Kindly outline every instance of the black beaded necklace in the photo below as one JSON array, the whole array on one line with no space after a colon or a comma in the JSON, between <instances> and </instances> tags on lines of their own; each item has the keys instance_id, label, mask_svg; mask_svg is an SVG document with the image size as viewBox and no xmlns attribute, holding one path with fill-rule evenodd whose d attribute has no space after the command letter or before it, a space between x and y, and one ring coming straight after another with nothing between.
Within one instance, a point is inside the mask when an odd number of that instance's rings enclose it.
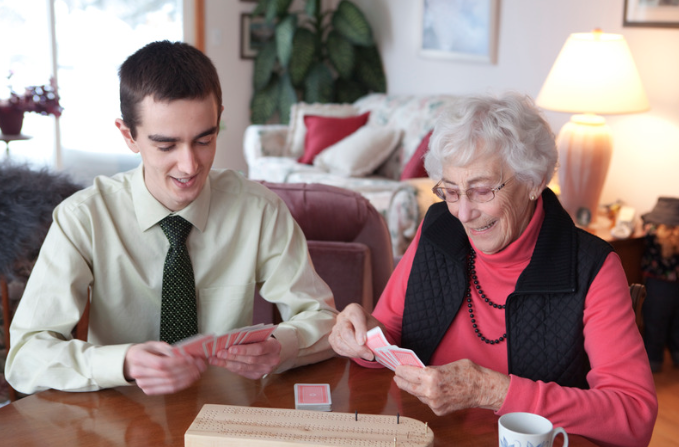
<instances>
[{"instance_id":1,"label":"black beaded necklace","mask_svg":"<svg viewBox=\"0 0 679 447\"><path fill-rule=\"evenodd\" d=\"M475 288L478 292L479 296L490 306L497 309L504 310L507 305L499 305L491 301L484 293L479 283L475 268L475 261L476 255L475 250L472 249L468 259L468 263L467 267L469 279L469 283L466 294L467 305L472 325L477 336L481 341L492 345L501 343L507 339L507 334L505 333L500 337L494 340L486 338L480 331L473 312L471 288L473 283Z\"/></svg>"}]
</instances>

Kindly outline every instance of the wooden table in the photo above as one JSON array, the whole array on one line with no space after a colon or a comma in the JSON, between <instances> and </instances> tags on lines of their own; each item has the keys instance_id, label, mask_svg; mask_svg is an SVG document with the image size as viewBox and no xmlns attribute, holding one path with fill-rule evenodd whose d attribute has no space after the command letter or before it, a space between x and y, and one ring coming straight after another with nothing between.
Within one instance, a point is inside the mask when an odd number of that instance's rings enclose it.
<instances>
[{"instance_id":1,"label":"wooden table","mask_svg":"<svg viewBox=\"0 0 679 447\"><path fill-rule=\"evenodd\" d=\"M158 445L183 446L185 433L205 403L294 409L294 383L329 383L332 391L333 411L351 413L397 415L414 418L427 423L435 435L435 446L497 446L497 417L491 411L477 409L460 411L443 417L436 417L431 410L414 397L398 389L393 381L393 373L385 368L379 370L363 368L344 358L334 358L317 364L299 368L260 380L245 379L220 368L212 367L190 388L175 394L162 396L147 396L136 387L121 387L95 392L71 393L49 390L19 400L0 409L0 436L3 445L40 446L141 446ZM596 445L582 437L570 435L570 445L575 447Z\"/></svg>"}]
</instances>

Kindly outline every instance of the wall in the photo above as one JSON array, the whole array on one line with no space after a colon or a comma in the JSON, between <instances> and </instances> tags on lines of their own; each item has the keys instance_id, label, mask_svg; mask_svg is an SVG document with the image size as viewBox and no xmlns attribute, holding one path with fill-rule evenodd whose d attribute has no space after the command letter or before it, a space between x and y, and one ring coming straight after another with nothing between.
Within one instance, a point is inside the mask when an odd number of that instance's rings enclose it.
<instances>
[{"instance_id":1,"label":"wall","mask_svg":"<svg viewBox=\"0 0 679 447\"><path fill-rule=\"evenodd\" d=\"M598 27L605 32L624 34L633 54L651 104L651 111L642 114L611 116L606 117L614 136L614 153L602 197L603 204L620 198L642 213L650 210L660 195L679 197L679 81L679 29L622 27L623 0L501 0L497 63L492 65L447 60L425 59L418 55L418 37L421 0L353 0L364 12L371 23L384 59L389 93L399 94L466 93L499 93L511 89L536 97L564 41L572 32L586 32ZM221 75L224 88L226 131L220 137L220 152L215 166L246 170L242 153L242 134L248 123L248 105L251 93L252 61L240 61L238 51L240 12L252 11L254 4L240 1L207 0L206 38L208 55L214 60ZM569 118L569 113L544 112L556 133Z\"/></svg>"},{"instance_id":2,"label":"wall","mask_svg":"<svg viewBox=\"0 0 679 447\"><path fill-rule=\"evenodd\" d=\"M239 44L240 34L240 18L241 12L251 12L256 4L234 0L205 0L205 39L206 53L212 60L220 75L223 93L224 111L222 115L222 122L225 126L220 133L214 166L218 168L229 168L244 171L248 168L242 154L242 135L249 122L249 103L252 92L252 72L253 60L240 60Z\"/></svg>"}]
</instances>

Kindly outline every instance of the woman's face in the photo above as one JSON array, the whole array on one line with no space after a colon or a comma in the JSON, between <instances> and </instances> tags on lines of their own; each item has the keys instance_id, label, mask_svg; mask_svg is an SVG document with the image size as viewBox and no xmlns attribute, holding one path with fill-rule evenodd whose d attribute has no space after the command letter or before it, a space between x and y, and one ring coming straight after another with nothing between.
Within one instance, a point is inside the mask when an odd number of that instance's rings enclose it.
<instances>
[{"instance_id":1,"label":"woman's face","mask_svg":"<svg viewBox=\"0 0 679 447\"><path fill-rule=\"evenodd\" d=\"M537 197L537 187L532 192L527 185L517 180L509 169L503 169L503 164L498 156L482 157L463 167L444 164L442 186L448 189L453 189L463 194L470 188L497 188L505 182L505 186L495 193L494 199L485 203L471 202L465 194L460 196L457 202L447 204L449 210L463 225L467 234L477 249L486 254L498 253L519 237L526 228L535 210L535 201L530 200L531 193Z\"/></svg>"}]
</instances>

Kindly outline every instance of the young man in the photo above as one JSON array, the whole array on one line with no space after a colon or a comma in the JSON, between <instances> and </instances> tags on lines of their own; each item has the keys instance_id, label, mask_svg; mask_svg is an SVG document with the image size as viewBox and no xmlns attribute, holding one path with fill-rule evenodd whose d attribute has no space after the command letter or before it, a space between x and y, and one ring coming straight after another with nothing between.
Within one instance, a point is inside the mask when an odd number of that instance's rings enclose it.
<instances>
[{"instance_id":1,"label":"young man","mask_svg":"<svg viewBox=\"0 0 679 447\"><path fill-rule=\"evenodd\" d=\"M49 388L71 391L85 391L136 383L146 394L170 393L186 388L198 379L209 363L252 378L331 357L327 337L337 315L330 290L316 274L309 261L305 237L277 195L231 171L212 170L222 109L221 88L215 68L207 57L186 43L153 42L130 56L120 68L122 118L115 122L130 150L141 155L142 163L138 169L109 178L97 177L92 186L71 196L54 210L54 219L11 326L12 345L6 365L7 381L20 392L31 393ZM186 356L172 356L170 343L193 333L220 333L251 324L254 292L259 285L262 297L278 305L284 321L265 342L230 347L205 360ZM71 334L85 308L89 287L91 291L88 342L73 340ZM184 232L185 241L173 241L176 231Z\"/></svg>"}]
</instances>

